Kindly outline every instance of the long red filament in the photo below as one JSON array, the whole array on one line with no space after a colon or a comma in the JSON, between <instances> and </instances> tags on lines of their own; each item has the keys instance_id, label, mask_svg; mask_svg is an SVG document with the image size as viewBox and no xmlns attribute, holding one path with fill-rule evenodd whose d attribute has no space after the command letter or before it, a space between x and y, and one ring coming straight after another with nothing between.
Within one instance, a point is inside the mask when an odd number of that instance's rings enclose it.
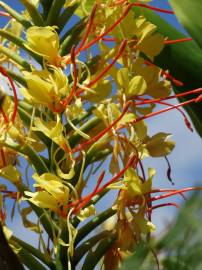
<instances>
[{"instance_id":1,"label":"long red filament","mask_svg":"<svg viewBox=\"0 0 202 270\"><path fill-rule=\"evenodd\" d=\"M170 74L167 72L163 70L161 72L162 76L163 75L168 79L170 79L173 83L174 84L177 86L183 87L182 86L184 85L183 82L180 81L175 78ZM156 67L156 65L151 62L147 60L145 60L144 63L149 66L153 66Z\"/></svg>"},{"instance_id":2,"label":"long red filament","mask_svg":"<svg viewBox=\"0 0 202 270\"><path fill-rule=\"evenodd\" d=\"M185 124L190 131L193 132L193 129L190 122L184 112L179 108L174 108L177 110L181 113L184 119ZM158 101L153 103L156 103L172 107L175 106L171 104L166 102L160 101ZM138 96L138 99L144 100L144 98L139 98Z\"/></svg>"},{"instance_id":3,"label":"long red filament","mask_svg":"<svg viewBox=\"0 0 202 270\"><path fill-rule=\"evenodd\" d=\"M184 93L173 95L163 98L152 99L148 99L140 102L135 102L135 106L148 104L153 103L160 101L168 100L170 99L182 97L192 94L195 94L202 93L202 88L198 88L193 90L192 90L184 92Z\"/></svg>"},{"instance_id":4,"label":"long red filament","mask_svg":"<svg viewBox=\"0 0 202 270\"><path fill-rule=\"evenodd\" d=\"M167 45L179 43L190 41L194 40L193 39L189 37L188 38L184 38L173 40L165 40L165 42L163 42Z\"/></svg>"},{"instance_id":5,"label":"long red filament","mask_svg":"<svg viewBox=\"0 0 202 270\"><path fill-rule=\"evenodd\" d=\"M174 109L178 108L179 107L185 106L191 103L196 102L197 102L197 98L193 98L193 99L180 103L176 105L171 106L173 107L163 109L155 112L153 112L144 116L138 118L132 122L134 124L143 120L160 114L171 110Z\"/></svg>"},{"instance_id":6,"label":"long red filament","mask_svg":"<svg viewBox=\"0 0 202 270\"><path fill-rule=\"evenodd\" d=\"M123 52L127 44L127 40L123 40L120 47L119 48L118 52L117 54L109 65L104 69L103 70L97 77L88 84L87 83L86 87L90 87L94 85L98 80L99 82L99 78L100 80L102 76L103 77L116 62ZM79 89L76 94L76 96L78 96L84 91L83 89Z\"/></svg>"},{"instance_id":7,"label":"long red filament","mask_svg":"<svg viewBox=\"0 0 202 270\"><path fill-rule=\"evenodd\" d=\"M85 35L84 35L83 39L80 44L78 48L76 50L75 54L77 55L81 50L83 46L87 40L89 35L91 31L92 26L96 11L97 7L97 4L95 4L92 10L89 20Z\"/></svg>"},{"instance_id":8,"label":"long red filament","mask_svg":"<svg viewBox=\"0 0 202 270\"><path fill-rule=\"evenodd\" d=\"M179 190L174 191L167 194L162 194L164 195L157 196L150 198L147 199L147 201L154 201L167 198L168 197L176 195L181 193L197 190L202 190L202 187L189 187L191 188L186 188Z\"/></svg>"},{"instance_id":9,"label":"long red filament","mask_svg":"<svg viewBox=\"0 0 202 270\"><path fill-rule=\"evenodd\" d=\"M87 44L81 48L80 47L80 51L85 50L92 46L93 45L98 41L100 40L114 29L117 25L121 23L121 22L127 15L133 6L138 6L150 9L156 11L169 14L175 14L172 11L158 8L144 4L136 3L131 3L126 9L122 15L114 24L101 34Z\"/></svg>"},{"instance_id":10,"label":"long red filament","mask_svg":"<svg viewBox=\"0 0 202 270\"><path fill-rule=\"evenodd\" d=\"M74 207L81 203L91 200L91 199L96 193L96 192L100 185L104 177L105 173L105 171L103 171L99 177L97 182L96 187L95 187L93 192L82 198L73 202L74 203L71 203L64 207L65 208Z\"/></svg>"},{"instance_id":11,"label":"long red filament","mask_svg":"<svg viewBox=\"0 0 202 270\"><path fill-rule=\"evenodd\" d=\"M13 113L11 119L12 123L14 123L17 113L18 103L17 92L14 84L12 79L11 78L7 73L5 69L2 67L0 67L0 72L1 72L3 76L7 77L7 80L8 78L10 84L13 91L14 99L14 106Z\"/></svg>"},{"instance_id":12,"label":"long red filament","mask_svg":"<svg viewBox=\"0 0 202 270\"><path fill-rule=\"evenodd\" d=\"M119 117L114 121L107 127L99 133L93 137L89 140L85 142L84 143L77 146L73 149L72 150L71 152L74 153L80 151L89 145L97 141L102 137L116 125L121 119L125 114L126 113L128 109L131 104L131 102L127 102L123 109L123 110Z\"/></svg>"},{"instance_id":13,"label":"long red filament","mask_svg":"<svg viewBox=\"0 0 202 270\"><path fill-rule=\"evenodd\" d=\"M10 19L11 15L10 14L6 12L0 11L0 16L9 17Z\"/></svg>"},{"instance_id":14,"label":"long red filament","mask_svg":"<svg viewBox=\"0 0 202 270\"><path fill-rule=\"evenodd\" d=\"M102 77L104 76L102 75L105 75L108 71L116 62L123 52L127 44L127 40L123 40L117 54L112 61L98 76L92 81L87 85L87 87L91 87L94 84Z\"/></svg>"},{"instance_id":15,"label":"long red filament","mask_svg":"<svg viewBox=\"0 0 202 270\"><path fill-rule=\"evenodd\" d=\"M93 191L92 193L91 193L87 196L81 199L81 202L79 202L77 207L74 209L74 213L78 212L81 209L88 204L93 197L98 193L98 189L100 186L105 174L105 171L103 171L100 176L97 182L96 186Z\"/></svg>"},{"instance_id":16,"label":"long red filament","mask_svg":"<svg viewBox=\"0 0 202 270\"><path fill-rule=\"evenodd\" d=\"M180 206L176 203L163 203L165 204L161 204L153 206L147 209L148 212L154 211L153 210L161 207L170 206L175 206L176 208L180 208Z\"/></svg>"}]
</instances>

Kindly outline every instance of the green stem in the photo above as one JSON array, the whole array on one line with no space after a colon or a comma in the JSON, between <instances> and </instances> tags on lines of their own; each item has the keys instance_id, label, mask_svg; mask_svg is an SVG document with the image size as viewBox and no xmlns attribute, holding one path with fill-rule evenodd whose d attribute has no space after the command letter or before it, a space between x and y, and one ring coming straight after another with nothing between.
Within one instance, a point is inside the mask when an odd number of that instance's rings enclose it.
<instances>
[{"instance_id":1,"label":"green stem","mask_svg":"<svg viewBox=\"0 0 202 270\"><path fill-rule=\"evenodd\" d=\"M83 30L84 29L86 25L86 21L84 19L80 21L73 27L68 31L65 34L61 39L61 44L59 52L61 56L63 56L69 53L72 47L77 45L79 43L80 39L80 35Z\"/></svg>"},{"instance_id":2,"label":"green stem","mask_svg":"<svg viewBox=\"0 0 202 270\"><path fill-rule=\"evenodd\" d=\"M49 172L49 171L45 163L41 157L32 147L27 144L26 144L20 149L20 153L21 152L27 156L28 156L34 167L36 171L39 175Z\"/></svg>"},{"instance_id":3,"label":"green stem","mask_svg":"<svg viewBox=\"0 0 202 270\"><path fill-rule=\"evenodd\" d=\"M62 8L65 2L65 0L59 0L61 1L55 0L54 0L48 13L47 22L46 20L46 25L56 25L56 22L58 18Z\"/></svg>"},{"instance_id":4,"label":"green stem","mask_svg":"<svg viewBox=\"0 0 202 270\"><path fill-rule=\"evenodd\" d=\"M97 124L101 122L101 119L97 118L98 117L93 117L93 118L89 120L79 128L81 131L85 133L86 132L90 130L96 126ZM70 146L73 147L80 141L81 137L81 135L80 135L75 132L71 137L69 140Z\"/></svg>"},{"instance_id":5,"label":"green stem","mask_svg":"<svg viewBox=\"0 0 202 270\"><path fill-rule=\"evenodd\" d=\"M18 249L19 249L18 255L19 257L21 262L31 270L46 270L48 269L44 266L34 257L26 250L24 248L17 245L16 244L16 243L11 240L11 244L12 244Z\"/></svg>"},{"instance_id":6,"label":"green stem","mask_svg":"<svg viewBox=\"0 0 202 270\"><path fill-rule=\"evenodd\" d=\"M55 267L51 261L49 258L49 260L37 249L20 239L14 236L12 236L11 240L15 242L25 250L30 253L38 259L43 263L48 266L51 268L49 269L55 269Z\"/></svg>"},{"instance_id":7,"label":"green stem","mask_svg":"<svg viewBox=\"0 0 202 270\"><path fill-rule=\"evenodd\" d=\"M31 23L24 18L24 16L17 12L5 3L1 1L0 2L0 7L1 7L11 15L11 17L12 17L18 21L20 23L26 28L29 28L31 25Z\"/></svg>"},{"instance_id":8,"label":"green stem","mask_svg":"<svg viewBox=\"0 0 202 270\"><path fill-rule=\"evenodd\" d=\"M30 55L40 64L42 65L43 61L42 57L41 57L37 54L30 50L24 45L26 42L27 41L15 35L8 31L4 30L0 30L0 36L4 37L5 38L13 43L19 47L25 50Z\"/></svg>"},{"instance_id":9,"label":"green stem","mask_svg":"<svg viewBox=\"0 0 202 270\"><path fill-rule=\"evenodd\" d=\"M112 234L111 236L107 238L102 240L94 252L90 250L86 258L82 267L82 270L94 270L96 266L100 260L112 246L116 240L117 237L116 234Z\"/></svg>"},{"instance_id":10,"label":"green stem","mask_svg":"<svg viewBox=\"0 0 202 270\"><path fill-rule=\"evenodd\" d=\"M20 0L25 7L31 18L34 24L34 25L39 26L43 26L44 24L43 19L41 15L38 11L36 7L31 1L27 0Z\"/></svg>"},{"instance_id":11,"label":"green stem","mask_svg":"<svg viewBox=\"0 0 202 270\"><path fill-rule=\"evenodd\" d=\"M87 240L83 243L75 250L73 260L73 264L76 265L88 251L92 249L100 240L109 236L109 231L103 231L95 236L94 236Z\"/></svg>"},{"instance_id":12,"label":"green stem","mask_svg":"<svg viewBox=\"0 0 202 270\"><path fill-rule=\"evenodd\" d=\"M25 69L25 70L30 71L31 71L31 67L29 63L26 61L20 56L13 52L13 50L7 48L2 46L1 44L0 46L0 52L4 54L11 59L16 63Z\"/></svg>"},{"instance_id":13,"label":"green stem","mask_svg":"<svg viewBox=\"0 0 202 270\"><path fill-rule=\"evenodd\" d=\"M75 246L85 237L98 226L103 222L116 213L116 210L114 210L111 208L108 209L96 216L89 222L82 227L78 232L75 242Z\"/></svg>"},{"instance_id":14,"label":"green stem","mask_svg":"<svg viewBox=\"0 0 202 270\"><path fill-rule=\"evenodd\" d=\"M21 84L22 86L27 87L27 85L26 81L22 75L18 74L15 72L11 70L6 70L7 74L11 76L13 80L14 80Z\"/></svg>"}]
</instances>

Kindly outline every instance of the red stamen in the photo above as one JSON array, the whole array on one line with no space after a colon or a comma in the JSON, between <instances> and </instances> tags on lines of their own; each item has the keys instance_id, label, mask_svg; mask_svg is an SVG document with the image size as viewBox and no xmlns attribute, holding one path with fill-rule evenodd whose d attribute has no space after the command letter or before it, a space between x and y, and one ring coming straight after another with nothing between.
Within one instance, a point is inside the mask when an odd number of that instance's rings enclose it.
<instances>
[{"instance_id":1,"label":"red stamen","mask_svg":"<svg viewBox=\"0 0 202 270\"><path fill-rule=\"evenodd\" d=\"M178 191L175 189L155 189L151 190L148 194L156 193L163 192L169 192ZM177 195L179 195L185 200L187 200L186 196L182 193L178 192L180 193Z\"/></svg>"},{"instance_id":2,"label":"red stamen","mask_svg":"<svg viewBox=\"0 0 202 270\"><path fill-rule=\"evenodd\" d=\"M102 77L103 77L103 75L107 73L110 68L114 65L123 52L127 44L127 40L123 40L121 44L117 54L112 61L98 76L92 81L87 85L87 87L91 87L94 84Z\"/></svg>"},{"instance_id":3,"label":"red stamen","mask_svg":"<svg viewBox=\"0 0 202 270\"><path fill-rule=\"evenodd\" d=\"M139 160L135 154L132 154L127 163L125 167L116 175L108 182L102 186L102 187L97 190L97 194L100 193L106 188L110 185L115 182L125 173L128 168L133 166L134 162L137 167L137 164Z\"/></svg>"},{"instance_id":4,"label":"red stamen","mask_svg":"<svg viewBox=\"0 0 202 270\"><path fill-rule=\"evenodd\" d=\"M0 112L2 113L5 123L8 124L9 122L9 120L3 109L4 108L0 108Z\"/></svg>"},{"instance_id":5,"label":"red stamen","mask_svg":"<svg viewBox=\"0 0 202 270\"><path fill-rule=\"evenodd\" d=\"M85 142L84 143L77 146L70 152L74 153L80 151L89 145L97 141L102 137L109 131L118 123L125 114L126 113L128 109L131 104L131 102L127 102L123 109L123 110L119 117L107 127L102 131L95 136L93 137L89 140Z\"/></svg>"},{"instance_id":6,"label":"red stamen","mask_svg":"<svg viewBox=\"0 0 202 270\"><path fill-rule=\"evenodd\" d=\"M114 29L117 25L121 23L121 22L127 15L133 6L138 6L150 9L156 11L169 14L174 14L173 11L162 9L151 6L145 4L135 3L131 3L126 9L122 15L114 24L101 34L91 41L86 45L81 48L80 47L80 51L85 50L92 46L93 45L98 41L100 40Z\"/></svg>"},{"instance_id":7,"label":"red stamen","mask_svg":"<svg viewBox=\"0 0 202 270\"><path fill-rule=\"evenodd\" d=\"M88 24L85 35L84 35L83 39L80 44L76 51L76 55L81 51L83 46L87 40L88 37L91 31L92 26L96 11L97 7L97 4L95 4L90 15L89 21Z\"/></svg>"},{"instance_id":8,"label":"red stamen","mask_svg":"<svg viewBox=\"0 0 202 270\"><path fill-rule=\"evenodd\" d=\"M0 16L8 17L11 18L11 15L10 14L6 12L0 11Z\"/></svg>"},{"instance_id":9,"label":"red stamen","mask_svg":"<svg viewBox=\"0 0 202 270\"><path fill-rule=\"evenodd\" d=\"M74 203L71 203L64 207L65 208L75 207L77 205L83 202L90 201L91 199L96 193L96 192L100 185L104 177L105 173L105 171L103 171L99 177L97 182L96 187L95 187L93 192L82 198L73 202ZM90 200L89 199L90 197Z\"/></svg>"},{"instance_id":10,"label":"red stamen","mask_svg":"<svg viewBox=\"0 0 202 270\"><path fill-rule=\"evenodd\" d=\"M189 37L187 38L185 38L173 40L166 40L163 42L167 45L179 43L183 42L192 41L193 39Z\"/></svg>"},{"instance_id":11,"label":"red stamen","mask_svg":"<svg viewBox=\"0 0 202 270\"><path fill-rule=\"evenodd\" d=\"M191 90L183 93L170 96L164 98L150 99L144 99L144 101L138 102L135 103L135 106L148 104L153 103L160 101L167 100L175 98L183 97L191 94L195 94L200 93L202 92L202 88L198 88L198 89ZM195 101L196 103L198 99L200 103L200 94L199 97L198 96ZM139 96L138 99L140 99Z\"/></svg>"},{"instance_id":12,"label":"red stamen","mask_svg":"<svg viewBox=\"0 0 202 270\"><path fill-rule=\"evenodd\" d=\"M98 76L92 81L88 84L87 83L86 87L90 87L98 81L99 81L99 79L105 75L108 71L116 62L123 52L127 44L127 40L123 40L120 47L119 48L118 52L114 59L112 61ZM76 94L77 97L83 92L85 91L83 89L79 89Z\"/></svg>"},{"instance_id":13,"label":"red stamen","mask_svg":"<svg viewBox=\"0 0 202 270\"><path fill-rule=\"evenodd\" d=\"M165 204L161 204L153 206L147 209L148 212L150 212L154 210L155 209L166 206L174 206L178 208L180 208L180 206L176 203L163 203Z\"/></svg>"},{"instance_id":14,"label":"red stamen","mask_svg":"<svg viewBox=\"0 0 202 270\"><path fill-rule=\"evenodd\" d=\"M3 148L0 149L0 150L2 162L3 162L3 167L7 166L6 165L6 161L5 154Z\"/></svg>"},{"instance_id":15,"label":"red stamen","mask_svg":"<svg viewBox=\"0 0 202 270\"><path fill-rule=\"evenodd\" d=\"M93 197L97 194L98 189L100 186L105 174L105 171L103 171L100 176L98 180L95 188L94 191L87 196L81 199L81 203L79 203L79 205L74 209L74 213L78 212L79 211L88 204Z\"/></svg>"},{"instance_id":16,"label":"red stamen","mask_svg":"<svg viewBox=\"0 0 202 270\"><path fill-rule=\"evenodd\" d=\"M14 99L14 108L13 113L11 119L12 123L14 123L17 113L18 104L17 93L15 86L12 79L11 78L7 73L7 71L2 67L0 67L0 72L1 72L3 76L7 77L7 80L8 78L10 84L13 91Z\"/></svg>"},{"instance_id":17,"label":"red stamen","mask_svg":"<svg viewBox=\"0 0 202 270\"><path fill-rule=\"evenodd\" d=\"M160 114L171 110L174 109L178 108L179 107L185 106L191 103L196 102L197 102L197 98L193 98L193 99L180 103L176 105L173 105L172 107L164 109L154 112L151 113L144 116L138 118L132 122L130 123L134 124L141 121L149 118ZM124 125L121 126L123 127L119 127L119 129L124 127ZM201 97L202 99L202 94Z\"/></svg>"},{"instance_id":18,"label":"red stamen","mask_svg":"<svg viewBox=\"0 0 202 270\"><path fill-rule=\"evenodd\" d=\"M184 85L183 82L180 81L175 78L167 72L163 70L161 71L161 75L163 75L168 79L172 81L172 83L176 85L177 86L182 87ZM146 60L143 62L147 65L156 67L156 65L151 62L147 60Z\"/></svg>"},{"instance_id":19,"label":"red stamen","mask_svg":"<svg viewBox=\"0 0 202 270\"><path fill-rule=\"evenodd\" d=\"M191 188L187 188L179 190L174 191L167 194L162 195L153 197L148 199L147 201L154 201L167 198L168 197L176 195L181 193L197 190L202 190L202 187L189 187Z\"/></svg>"},{"instance_id":20,"label":"red stamen","mask_svg":"<svg viewBox=\"0 0 202 270\"><path fill-rule=\"evenodd\" d=\"M190 122L184 112L179 108L174 108L177 110L181 113L184 119L185 124L190 131L193 132L193 129ZM173 107L175 106L171 104L166 102L158 101L159 102L154 102L156 103L172 107ZM143 100L145 99L142 98L137 98Z\"/></svg>"},{"instance_id":21,"label":"red stamen","mask_svg":"<svg viewBox=\"0 0 202 270\"><path fill-rule=\"evenodd\" d=\"M175 14L173 11L165 9L159 8L145 4L137 3L131 4L134 6L138 6L150 9L151 10L163 13L170 14Z\"/></svg>"}]
</instances>

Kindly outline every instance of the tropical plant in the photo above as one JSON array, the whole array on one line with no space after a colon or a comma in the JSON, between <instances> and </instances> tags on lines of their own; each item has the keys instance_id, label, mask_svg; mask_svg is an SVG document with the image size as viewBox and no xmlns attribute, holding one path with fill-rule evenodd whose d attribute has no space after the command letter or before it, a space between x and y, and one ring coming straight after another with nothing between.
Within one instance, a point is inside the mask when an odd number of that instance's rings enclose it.
<instances>
[{"instance_id":1,"label":"tropical plant","mask_svg":"<svg viewBox=\"0 0 202 270\"><path fill-rule=\"evenodd\" d=\"M173 109L181 114L187 127L192 130L191 124L180 107L186 106L197 132L201 135L201 118L199 111L202 90L199 75L201 62L196 56L201 51L191 39L183 36L157 16L154 12L169 13L172 17L173 11L157 8L149 5L149 0L134 1L116 0L71 0L20 0L25 9L21 13L15 9L14 5L0 1L1 15L7 17L7 23L0 31L1 43L0 48L1 74L7 85L1 85L0 119L1 123L0 148L0 174L7 182L1 185L1 205L0 216L2 227L0 234L2 240L0 262L9 269L13 269L14 261L16 269L21 269L25 266L32 270L45 269L94 269L100 261L104 269L118 269L124 259L134 252L141 260L142 252L154 251L149 245L145 250L143 241L150 243L150 234L156 229L151 220L152 211L157 208L167 206L180 207L174 202L155 204L152 203L177 194L183 197L184 192L202 188L192 187L179 190L154 188L152 182L156 169L144 167L144 159L148 157L168 157L176 144L169 139L170 134L161 131L150 137L145 120ZM16 210L20 213L23 224L26 228L35 232L39 241L39 249L22 240L9 230L7 219L16 217ZM114 203L100 213L96 213L97 202L105 203L105 196L113 192L117 195ZM178 98L183 101L177 105L170 104L168 100ZM187 65L174 63L183 56ZM14 201L13 209L6 207L7 201ZM31 221L28 217L30 213L35 213L37 218ZM192 48L193 54L184 53L187 47ZM192 69L189 60L198 65L196 69ZM176 90L176 95L170 95L172 87ZM159 110L158 103L166 107ZM169 166L168 177L172 183ZM27 173L30 166L34 173ZM171 58L167 50L174 52ZM3 231L10 246L3 237ZM94 231L101 224L99 231ZM92 188L88 192L88 184ZM8 257L13 258L9 263ZM192 35L194 39L197 32Z\"/></svg>"}]
</instances>

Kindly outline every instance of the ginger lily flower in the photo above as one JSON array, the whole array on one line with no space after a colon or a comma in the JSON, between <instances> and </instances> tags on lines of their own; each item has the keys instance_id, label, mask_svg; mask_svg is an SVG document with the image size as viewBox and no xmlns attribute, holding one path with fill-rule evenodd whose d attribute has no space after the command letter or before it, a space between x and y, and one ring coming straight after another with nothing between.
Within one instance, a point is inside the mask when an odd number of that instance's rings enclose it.
<instances>
[{"instance_id":1,"label":"ginger lily flower","mask_svg":"<svg viewBox=\"0 0 202 270\"><path fill-rule=\"evenodd\" d=\"M59 51L59 38L57 32L56 32L54 27L47 26L45 27L41 27L33 26L28 29L26 34L27 38L27 44L24 45L32 51L40 55L50 64L56 66L60 66L61 58L58 51Z\"/></svg>"},{"instance_id":2,"label":"ginger lily flower","mask_svg":"<svg viewBox=\"0 0 202 270\"><path fill-rule=\"evenodd\" d=\"M60 103L61 98L65 97L68 93L68 81L66 76L60 68L56 68L52 66L51 71L45 70L40 71L24 72L27 84L27 88L21 88L20 90L23 96L32 103L44 105L48 107L53 111L57 112L63 110L63 106Z\"/></svg>"}]
</instances>

